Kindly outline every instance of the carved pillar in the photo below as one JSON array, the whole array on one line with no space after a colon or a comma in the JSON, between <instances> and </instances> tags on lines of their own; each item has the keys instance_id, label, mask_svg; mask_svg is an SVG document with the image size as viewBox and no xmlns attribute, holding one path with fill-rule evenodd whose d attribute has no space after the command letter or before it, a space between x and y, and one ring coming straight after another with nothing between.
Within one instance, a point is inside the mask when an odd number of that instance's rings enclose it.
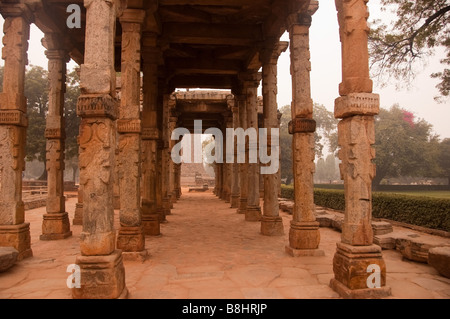
<instances>
[{"instance_id":1,"label":"carved pillar","mask_svg":"<svg viewBox=\"0 0 450 319\"><path fill-rule=\"evenodd\" d=\"M231 141L227 141L226 136L226 132L227 128L232 128L232 118L230 112L225 112L223 115L223 125L222 130L224 138L223 145L223 187L222 199L227 203L231 202L230 201L231 187L231 183L230 166L232 164L227 163L226 155L227 143L231 143Z\"/></svg>"},{"instance_id":2,"label":"carved pillar","mask_svg":"<svg viewBox=\"0 0 450 319\"><path fill-rule=\"evenodd\" d=\"M248 162L247 158L245 158L243 163L239 163L239 170L240 192L239 207L236 211L240 214L246 214L247 207L248 185ZM238 104L239 122L239 127L246 131L247 128L247 122L246 99L246 94L241 94L236 96L237 106ZM245 142L245 146L242 150L245 152L244 157L249 157L248 156L247 147L247 142ZM242 155L239 149L237 149L238 155Z\"/></svg>"},{"instance_id":3,"label":"carved pillar","mask_svg":"<svg viewBox=\"0 0 450 319\"><path fill-rule=\"evenodd\" d=\"M140 204L141 196L140 186L141 172L141 135L140 103L141 63L141 29L146 14L143 10L126 9L120 18L122 30L122 53L121 76L121 102L117 130L119 134L119 166L118 173L120 192L120 227L117 239L117 248L122 250L127 258L145 259L147 255L145 248L145 239L142 224Z\"/></svg>"},{"instance_id":4,"label":"carved pillar","mask_svg":"<svg viewBox=\"0 0 450 319\"><path fill-rule=\"evenodd\" d=\"M143 104L142 127L142 139L141 143L142 149L142 224L145 235L155 236L160 235L160 218L157 212L156 196L157 188L157 146L160 135L157 122L158 84L158 63L160 56L160 51L156 47L156 35L145 35L143 42L144 46L143 53L144 57L143 66L144 77L143 82Z\"/></svg>"},{"instance_id":5,"label":"carved pillar","mask_svg":"<svg viewBox=\"0 0 450 319\"><path fill-rule=\"evenodd\" d=\"M73 221L72 222L73 225L83 225L83 199L82 194L81 187L79 187L78 194L78 201L76 204Z\"/></svg>"},{"instance_id":6,"label":"carved pillar","mask_svg":"<svg viewBox=\"0 0 450 319\"><path fill-rule=\"evenodd\" d=\"M252 151L256 151L256 163L253 163L249 157L248 166L248 183L247 206L245 216L246 221L261 221L261 213L259 193L259 166L257 153L258 151L258 140L253 141L249 140L248 144L248 152L249 156ZM258 134L258 100L257 91L261 78L261 74L257 72L250 72L252 73L245 74L243 79L245 94L246 92L247 129L255 129L257 138Z\"/></svg>"},{"instance_id":7,"label":"carved pillar","mask_svg":"<svg viewBox=\"0 0 450 319\"><path fill-rule=\"evenodd\" d=\"M170 153L170 142L169 144L170 137L169 132L170 118L170 114L171 94L164 94L163 97L162 122L163 127L162 130L162 150L161 159L162 167L161 171L162 177L162 183L161 187L162 191L162 203L163 211L166 216L171 214L171 204L170 181L170 160L171 162Z\"/></svg>"},{"instance_id":8,"label":"carved pillar","mask_svg":"<svg viewBox=\"0 0 450 319\"><path fill-rule=\"evenodd\" d=\"M232 142L234 143L234 152L233 157L234 159L231 165L231 197L230 195L231 208L239 208L240 189L239 170L239 165L237 161L237 142L235 138ZM230 104L230 107L232 111L232 125L233 129L240 128L239 119L239 109L238 104L235 97Z\"/></svg>"},{"instance_id":9,"label":"carved pillar","mask_svg":"<svg viewBox=\"0 0 450 319\"><path fill-rule=\"evenodd\" d=\"M368 62L368 20L367 0L336 0L340 30L340 38L342 45L342 52L343 78L339 89L341 97L337 98L335 104L335 117L341 119L338 125L338 142L340 146L339 156L341 160L340 169L345 188L345 214L342 229L341 242L337 244L337 250L334 256L333 267L335 277L330 281L330 286L345 298L378 298L390 295L390 288L386 286L386 267L381 252L381 248L373 243L373 236L371 224L372 210L371 184L375 174L375 166L373 162L375 152L372 146L375 142L374 115L379 114L379 96L372 93L372 82L369 75ZM379 287L372 288L371 275L374 267L375 275L379 277Z\"/></svg>"},{"instance_id":10,"label":"carved pillar","mask_svg":"<svg viewBox=\"0 0 450 319\"><path fill-rule=\"evenodd\" d=\"M24 85L25 67L27 63L27 55L29 32L31 16L25 5L11 5L0 3L2 15L5 19L3 30L4 34L2 57L5 61L4 68L3 91L0 95L0 246L13 247L19 252L18 259L20 260L32 256L29 223L25 223L24 205L22 199L22 173L25 168L24 159L25 155L26 129L28 123L26 114L27 104L24 94Z\"/></svg>"},{"instance_id":11,"label":"carved pillar","mask_svg":"<svg viewBox=\"0 0 450 319\"><path fill-rule=\"evenodd\" d=\"M316 127L316 123L313 119L313 102L311 98L310 79L310 73L311 67L309 45L309 30L311 23L311 16L317 9L317 1L315 6L311 5L312 9L308 12L290 15L289 22L291 62L291 70L293 90L293 100L291 108L292 120L289 125L289 131L293 136L293 147L294 196L295 201L289 236L289 243L286 247L286 252L292 256L323 255L323 251L318 249L320 238L319 223L315 220L314 189L313 176L315 169L314 134Z\"/></svg>"},{"instance_id":12,"label":"carved pillar","mask_svg":"<svg viewBox=\"0 0 450 319\"><path fill-rule=\"evenodd\" d=\"M172 161L171 156L170 154L169 157L169 161L170 183L170 187L169 187L171 203L171 208L173 208L173 204L177 201L176 178L176 164ZM176 141L172 140L171 137L172 132L176 129L177 125L178 117L178 115L174 108L170 110L171 114L169 121L169 152L171 152L172 148L176 145Z\"/></svg>"},{"instance_id":13,"label":"carved pillar","mask_svg":"<svg viewBox=\"0 0 450 319\"><path fill-rule=\"evenodd\" d=\"M49 61L48 66L50 90L49 95L48 116L47 114L45 136L47 140L46 150L48 195L47 200L46 214L43 217L42 231L41 240L55 240L67 238L72 235L68 214L65 210L64 183L64 161L65 139L64 104L64 95L66 87L66 64L69 59L65 51L59 48L59 40L55 34L47 34L44 39L44 43L47 49L45 53Z\"/></svg>"},{"instance_id":14,"label":"carved pillar","mask_svg":"<svg viewBox=\"0 0 450 319\"><path fill-rule=\"evenodd\" d=\"M115 168L115 144L116 135L114 121L117 117L118 101L115 96L114 46L116 24L116 17L120 11L116 1L94 0L85 0L85 6L87 10L86 23L85 56L84 63L81 67L81 95L78 101L77 112L82 119L80 127L80 154L79 158L81 190L84 202L83 227L80 240L81 255L76 258L76 263L81 269L81 288L73 288L72 293L74 298L82 299L99 298L107 299L112 298L122 298L127 296L127 289L125 283L125 271L123 265L123 259L121 250L116 250L116 245L114 225L113 190L112 175Z\"/></svg>"},{"instance_id":15,"label":"carved pillar","mask_svg":"<svg viewBox=\"0 0 450 319\"><path fill-rule=\"evenodd\" d=\"M275 48L271 48L262 52L261 56L263 64L263 109L264 127L267 128L267 152L279 152L279 147L272 146L272 140L271 129L279 129L277 98L277 65L278 59L281 53L287 50L288 46L287 42L275 44ZM281 182L279 178L279 163L278 170L271 174L266 174L262 175L264 180L264 199L263 214L261 222L261 234L269 236L278 236L284 234L283 223L282 219L279 215L278 192L278 187Z\"/></svg>"}]
</instances>

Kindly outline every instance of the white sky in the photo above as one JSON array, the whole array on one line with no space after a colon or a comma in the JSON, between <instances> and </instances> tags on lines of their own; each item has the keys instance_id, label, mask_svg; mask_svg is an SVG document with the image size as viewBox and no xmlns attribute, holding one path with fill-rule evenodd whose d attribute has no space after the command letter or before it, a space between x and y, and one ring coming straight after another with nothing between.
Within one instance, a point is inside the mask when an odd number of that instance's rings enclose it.
<instances>
[{"instance_id":1,"label":"white sky","mask_svg":"<svg viewBox=\"0 0 450 319\"><path fill-rule=\"evenodd\" d=\"M330 0L319 0L319 9L314 16L310 34L310 43L312 68L311 77L312 97L315 102L325 105L328 110L332 111L334 107L334 101L338 96L338 86L341 81L341 52L336 11L334 1ZM396 90L395 85L385 88L380 88L374 79L374 93L379 93L381 97L381 107L388 108L398 102L401 107L414 113L417 117L422 118L432 124L435 132L442 138L450 138L450 99L442 104L436 103L433 98L439 93L435 87L439 80L428 77L431 73L443 70L439 61L444 55L441 49L441 54L429 59L428 65L416 78L411 89ZM279 60L278 91L278 103L280 107L291 103L291 84L289 50L282 54ZM41 42L43 35L33 24L29 44L29 63L47 68L47 62ZM386 19L387 14L380 11L379 0L370 0L369 5L371 16L368 20L379 19ZM0 33L3 28L3 19L0 17ZM288 41L286 33L281 40ZM72 61L68 67L72 67L75 65Z\"/></svg>"}]
</instances>

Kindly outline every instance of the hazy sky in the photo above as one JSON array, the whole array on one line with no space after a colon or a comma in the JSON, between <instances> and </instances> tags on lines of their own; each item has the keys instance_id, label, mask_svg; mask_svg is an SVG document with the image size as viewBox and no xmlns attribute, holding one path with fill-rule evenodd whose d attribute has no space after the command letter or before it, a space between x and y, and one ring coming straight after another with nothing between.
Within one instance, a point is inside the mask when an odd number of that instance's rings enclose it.
<instances>
[{"instance_id":1,"label":"hazy sky","mask_svg":"<svg viewBox=\"0 0 450 319\"><path fill-rule=\"evenodd\" d=\"M334 107L334 101L338 96L338 86L341 81L341 53L336 10L333 0L319 0L319 9L314 16L310 34L310 43L312 68L311 77L312 97L315 102L325 105L331 112ZM450 138L450 126L448 122L450 118L450 99L442 104L436 103L433 98L438 93L435 87L439 80L429 78L430 73L442 70L439 60L444 56L439 55L429 59L427 68L418 75L411 89L396 90L395 85L385 88L380 88L374 79L374 92L381 95L381 107L388 108L397 102L402 107L412 112L418 117L424 119L433 125L435 132L443 138ZM291 84L289 50L282 54L279 61L279 90L278 103L280 107L291 103ZM29 63L47 68L47 62L41 42L43 35L33 24L29 44ZM371 16L369 20L386 18L386 13L380 12L379 0L370 0L369 5ZM0 32L2 32L3 24L3 19L0 18ZM289 41L286 33L282 40ZM72 61L68 67L72 67L75 65Z\"/></svg>"}]
</instances>

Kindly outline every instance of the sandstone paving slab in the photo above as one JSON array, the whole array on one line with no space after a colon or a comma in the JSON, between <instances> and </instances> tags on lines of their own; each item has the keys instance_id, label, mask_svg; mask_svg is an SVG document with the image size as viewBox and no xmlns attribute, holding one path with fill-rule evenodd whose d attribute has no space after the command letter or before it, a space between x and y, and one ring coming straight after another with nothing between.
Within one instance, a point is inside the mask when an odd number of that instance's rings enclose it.
<instances>
[{"instance_id":1,"label":"sandstone paving slab","mask_svg":"<svg viewBox=\"0 0 450 319\"><path fill-rule=\"evenodd\" d=\"M307 278L277 278L272 281L268 286L269 287L277 288L281 287L298 286L318 285L319 283L317 279L313 276L311 276Z\"/></svg>"},{"instance_id":2,"label":"sandstone paving slab","mask_svg":"<svg viewBox=\"0 0 450 319\"><path fill-rule=\"evenodd\" d=\"M246 299L284 299L283 295L281 294L277 288L253 288L249 287L251 288L241 288L242 293Z\"/></svg>"},{"instance_id":3,"label":"sandstone paving slab","mask_svg":"<svg viewBox=\"0 0 450 319\"><path fill-rule=\"evenodd\" d=\"M268 269L261 265L251 265L249 266L245 266L237 267L233 269L226 272L226 276L236 283L242 286L246 287L265 287L272 281L277 278L281 275L281 270L276 270Z\"/></svg>"},{"instance_id":4,"label":"sandstone paving slab","mask_svg":"<svg viewBox=\"0 0 450 319\"><path fill-rule=\"evenodd\" d=\"M441 281L431 278L425 278L421 276L417 276L419 277L413 278L410 280L414 283L415 283L428 290L435 291L445 291L450 292L450 286L447 284Z\"/></svg>"},{"instance_id":5,"label":"sandstone paving slab","mask_svg":"<svg viewBox=\"0 0 450 319\"><path fill-rule=\"evenodd\" d=\"M213 288L190 289L188 299L243 299L245 298L243 294L240 289L241 288L235 287L217 287Z\"/></svg>"},{"instance_id":6,"label":"sandstone paving slab","mask_svg":"<svg viewBox=\"0 0 450 319\"><path fill-rule=\"evenodd\" d=\"M340 298L340 296L335 292L327 285L314 285L310 286L306 286L288 287L277 288L283 296L284 298L293 299L321 299Z\"/></svg>"},{"instance_id":7,"label":"sandstone paving slab","mask_svg":"<svg viewBox=\"0 0 450 319\"><path fill-rule=\"evenodd\" d=\"M317 278L320 284L325 285L329 285L331 279L334 278L334 274L333 273L329 273L327 274L319 274L318 273Z\"/></svg>"},{"instance_id":8,"label":"sandstone paving slab","mask_svg":"<svg viewBox=\"0 0 450 319\"><path fill-rule=\"evenodd\" d=\"M391 298L396 299L396 298L405 299L433 299L434 297L433 291L428 290L424 288L419 285L408 280L396 280L391 278L387 280L387 286L391 287L392 294Z\"/></svg>"}]
</instances>

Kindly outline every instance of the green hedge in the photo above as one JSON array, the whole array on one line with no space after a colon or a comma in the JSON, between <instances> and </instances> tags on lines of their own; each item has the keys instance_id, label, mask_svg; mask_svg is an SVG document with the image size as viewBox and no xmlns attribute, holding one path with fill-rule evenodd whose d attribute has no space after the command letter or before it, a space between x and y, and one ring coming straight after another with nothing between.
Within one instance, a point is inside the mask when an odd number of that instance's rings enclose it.
<instances>
[{"instance_id":1,"label":"green hedge","mask_svg":"<svg viewBox=\"0 0 450 319\"><path fill-rule=\"evenodd\" d=\"M374 201L372 202L373 208L372 215L376 218L383 218L406 223L450 232L450 200L446 199L438 199L426 197L381 193L374 192L372 196ZM315 203L320 206L326 207L337 210L345 210L344 190L335 190L315 189L314 194ZM294 199L294 191L292 186L284 186L283 184L281 193L283 198Z\"/></svg>"}]
</instances>

